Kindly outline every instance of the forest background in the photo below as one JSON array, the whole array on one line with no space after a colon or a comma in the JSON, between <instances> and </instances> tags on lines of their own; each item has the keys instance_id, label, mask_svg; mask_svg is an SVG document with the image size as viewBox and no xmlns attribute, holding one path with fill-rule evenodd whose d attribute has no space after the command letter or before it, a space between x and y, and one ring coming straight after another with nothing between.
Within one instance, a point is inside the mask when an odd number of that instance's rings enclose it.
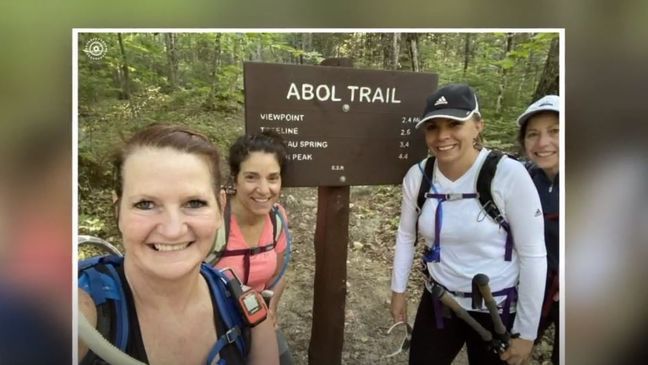
<instances>
[{"instance_id":1,"label":"forest background","mask_svg":"<svg viewBox=\"0 0 648 365\"><path fill-rule=\"evenodd\" d=\"M440 85L450 82L466 82L477 90L482 114L486 122L483 138L486 146L514 153L518 152L515 120L529 103L548 93L559 94L559 40L556 33L186 33L78 33L78 163L79 233L97 236L119 245L119 235L111 210L112 171L111 157L115 147L135 130L154 122L183 123L204 133L225 153L235 138L244 132L243 61L317 65L326 57L351 57L355 68L438 73ZM400 186L352 186L347 309L343 363L374 363L379 360L386 345L375 333L391 325L387 305L391 261L400 203ZM293 262L287 278L293 283L287 290L280 309L282 323L298 364L306 363L310 329L314 264L313 239L317 201L316 188L285 188L281 201L287 207L294 238ZM99 42L107 51L100 57L90 57L84 49L93 42ZM416 308L421 281L411 279L410 308ZM551 343L544 341L534 355L534 362L542 363ZM399 357L384 363L403 363L406 357ZM89 252L79 252L83 258Z\"/></svg>"}]
</instances>

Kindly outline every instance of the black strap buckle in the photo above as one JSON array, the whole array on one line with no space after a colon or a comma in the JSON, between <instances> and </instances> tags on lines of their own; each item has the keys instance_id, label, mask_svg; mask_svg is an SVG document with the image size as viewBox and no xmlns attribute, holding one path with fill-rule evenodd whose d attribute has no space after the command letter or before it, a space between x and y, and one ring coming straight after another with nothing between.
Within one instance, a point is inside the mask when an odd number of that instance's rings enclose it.
<instances>
[{"instance_id":1,"label":"black strap buckle","mask_svg":"<svg viewBox=\"0 0 648 365\"><path fill-rule=\"evenodd\" d=\"M234 326L236 327L233 327L225 333L225 336L227 340L228 344L234 343L236 340L240 335L240 330L238 326Z\"/></svg>"}]
</instances>

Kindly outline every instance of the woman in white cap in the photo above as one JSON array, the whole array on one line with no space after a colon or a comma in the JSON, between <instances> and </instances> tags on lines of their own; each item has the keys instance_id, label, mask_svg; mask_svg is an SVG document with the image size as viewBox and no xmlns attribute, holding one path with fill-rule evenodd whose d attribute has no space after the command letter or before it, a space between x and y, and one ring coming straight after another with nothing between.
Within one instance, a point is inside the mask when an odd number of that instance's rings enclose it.
<instances>
[{"instance_id":1,"label":"woman in white cap","mask_svg":"<svg viewBox=\"0 0 648 365\"><path fill-rule=\"evenodd\" d=\"M559 138L560 128L559 123L560 101L559 97L555 95L547 95L530 105L517 121L519 128L518 140L525 154L532 162L529 171L533 181L538 190L544 214L545 224L545 238L548 265L545 296L538 334L540 339L550 323L554 323L554 341L551 359L554 364L559 364L559 274L559 163L560 149Z\"/></svg>"},{"instance_id":2,"label":"woman in white cap","mask_svg":"<svg viewBox=\"0 0 648 365\"><path fill-rule=\"evenodd\" d=\"M448 84L427 98L426 110L416 127L422 130L431 156L412 166L403 180L403 198L393 266L391 312L395 322L407 321L406 290L419 231L424 238L426 249L423 259L427 279L414 324L409 364L450 364L466 343L470 364L519 364L529 357L537 331L541 308L546 270L546 260L541 203L534 185L522 164L482 147L480 143L480 134L484 127L474 90L465 84ZM439 287L485 328L493 332L493 322L486 309L473 309L471 298L478 291L473 285L473 278L480 273L488 276L492 293L502 312L503 322L509 331L520 336L510 340L501 352L492 351L473 328L446 308L432 292L439 293ZM487 183L488 189L477 189L478 175L485 170L490 170L491 179ZM493 193L486 206L479 200Z\"/></svg>"}]
</instances>

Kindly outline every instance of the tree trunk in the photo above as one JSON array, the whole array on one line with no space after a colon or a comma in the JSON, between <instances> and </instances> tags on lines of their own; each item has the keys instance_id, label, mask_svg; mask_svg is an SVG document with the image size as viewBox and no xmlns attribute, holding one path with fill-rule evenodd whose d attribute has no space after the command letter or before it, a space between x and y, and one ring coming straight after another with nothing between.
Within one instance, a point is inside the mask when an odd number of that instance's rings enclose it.
<instances>
[{"instance_id":1,"label":"tree trunk","mask_svg":"<svg viewBox=\"0 0 648 365\"><path fill-rule=\"evenodd\" d=\"M501 80L498 90L498 94L496 102L496 115L501 116L504 94L506 88L507 82L507 68L500 66L500 70ZM507 55L511 51L512 47L513 39L513 33L507 33L506 38L506 42L505 51L503 54L502 60L506 59Z\"/></svg>"},{"instance_id":2,"label":"tree trunk","mask_svg":"<svg viewBox=\"0 0 648 365\"><path fill-rule=\"evenodd\" d=\"M398 68L398 61L400 50L400 33L395 33L391 34L387 33L383 33L381 36L381 41L383 49L383 68L387 70L394 70Z\"/></svg>"},{"instance_id":3,"label":"tree trunk","mask_svg":"<svg viewBox=\"0 0 648 365\"><path fill-rule=\"evenodd\" d=\"M262 60L263 47L262 42L261 40L257 40L254 53L253 56L253 60L256 62L261 62Z\"/></svg>"},{"instance_id":4,"label":"tree trunk","mask_svg":"<svg viewBox=\"0 0 648 365\"><path fill-rule=\"evenodd\" d=\"M176 47L176 35L172 33L164 33L165 39L166 50L168 71L168 81L170 92L176 89L178 85L178 61Z\"/></svg>"},{"instance_id":5,"label":"tree trunk","mask_svg":"<svg viewBox=\"0 0 648 365\"><path fill-rule=\"evenodd\" d=\"M122 37L121 33L117 33L118 41L120 48L122 59L120 78L121 88L121 92L119 98L123 100L130 100L130 84L129 75L128 64Z\"/></svg>"},{"instance_id":6,"label":"tree trunk","mask_svg":"<svg viewBox=\"0 0 648 365\"><path fill-rule=\"evenodd\" d=\"M302 33L301 36L301 50L304 52L308 52L311 50L312 40L312 33ZM304 58L303 54L300 54L299 59L299 63L302 64L304 63Z\"/></svg>"},{"instance_id":7,"label":"tree trunk","mask_svg":"<svg viewBox=\"0 0 648 365\"><path fill-rule=\"evenodd\" d=\"M542 75L539 81L532 101L538 100L540 98L545 95L552 94L558 95L559 91L559 39L557 37L552 40L547 57Z\"/></svg>"},{"instance_id":8,"label":"tree trunk","mask_svg":"<svg viewBox=\"0 0 648 365\"><path fill-rule=\"evenodd\" d=\"M470 57L470 49L471 37L471 33L466 33L465 36L464 41L465 39L464 48L464 57L463 74L463 78L465 79L469 63Z\"/></svg>"},{"instance_id":9,"label":"tree trunk","mask_svg":"<svg viewBox=\"0 0 648 365\"><path fill-rule=\"evenodd\" d=\"M391 69L396 70L399 68L400 45L401 34L402 33L394 33L393 35L392 46L392 50L391 54L392 58L391 65Z\"/></svg>"},{"instance_id":10,"label":"tree trunk","mask_svg":"<svg viewBox=\"0 0 648 365\"><path fill-rule=\"evenodd\" d=\"M412 67L413 72L419 72L420 68L418 56L418 34L414 33L409 33L407 39L409 46L409 51Z\"/></svg>"},{"instance_id":11,"label":"tree trunk","mask_svg":"<svg viewBox=\"0 0 648 365\"><path fill-rule=\"evenodd\" d=\"M212 111L216 109L216 96L218 85L218 79L217 74L221 59L221 40L222 34L217 32L214 43L213 54L210 76L211 80L211 86L210 91L207 98L203 104L203 109L207 111Z\"/></svg>"}]
</instances>

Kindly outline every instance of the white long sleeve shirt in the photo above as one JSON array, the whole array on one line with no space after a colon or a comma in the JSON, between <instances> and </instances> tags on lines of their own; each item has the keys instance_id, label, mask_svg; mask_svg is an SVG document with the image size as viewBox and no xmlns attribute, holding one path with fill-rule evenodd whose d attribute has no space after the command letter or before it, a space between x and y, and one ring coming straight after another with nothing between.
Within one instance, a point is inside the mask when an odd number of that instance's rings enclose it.
<instances>
[{"instance_id":1,"label":"white long sleeve shirt","mask_svg":"<svg viewBox=\"0 0 648 365\"><path fill-rule=\"evenodd\" d=\"M500 160L491 185L493 199L505 219L510 225L514 243L512 261L504 261L507 232L484 212L478 199L465 199L442 202L442 226L440 234L441 261L428 263L428 269L433 279L452 291L471 292L473 275L484 272L490 279L490 287L493 292L518 285L518 302L514 309L517 313L512 332L520 334L523 339L535 340L543 300L546 275L546 250L544 240L544 224L541 203L533 182L522 164L512 159L505 157ZM414 255L416 221L418 216L419 230L428 247L433 246L435 231L435 218L438 199L427 198L419 217L416 211L416 201L426 160L411 167L403 180L403 195L399 228L397 235L391 287L394 292L403 293L406 289ZM441 173L435 161L432 187L439 193L475 193L478 173L489 151L484 147L467 173L452 182ZM455 298L466 310L472 310L470 298ZM495 298L499 305L505 300L505 296Z\"/></svg>"}]
</instances>

